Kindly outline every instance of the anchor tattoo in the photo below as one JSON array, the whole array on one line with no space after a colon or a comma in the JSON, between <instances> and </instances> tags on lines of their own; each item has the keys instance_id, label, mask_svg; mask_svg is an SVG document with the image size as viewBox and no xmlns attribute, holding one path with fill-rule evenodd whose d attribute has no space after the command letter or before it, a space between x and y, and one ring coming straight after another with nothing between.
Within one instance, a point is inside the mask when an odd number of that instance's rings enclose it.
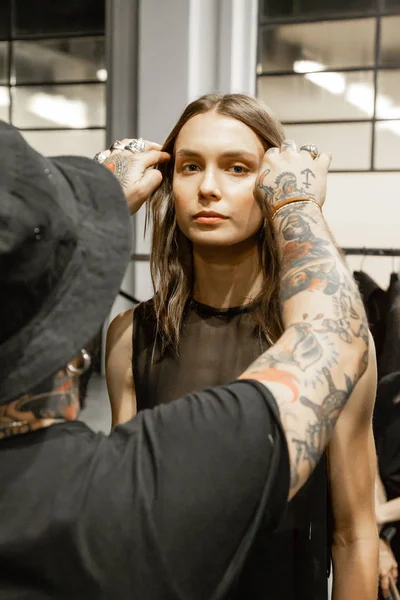
<instances>
[{"instance_id":1,"label":"anchor tattoo","mask_svg":"<svg viewBox=\"0 0 400 600\"><path fill-rule=\"evenodd\" d=\"M304 169L306 170L301 171L301 174L306 176L306 181L302 183L308 188L311 186L311 183L309 183L309 179L310 175L314 178L315 178L315 173L314 175L313 171L308 168Z\"/></svg>"}]
</instances>

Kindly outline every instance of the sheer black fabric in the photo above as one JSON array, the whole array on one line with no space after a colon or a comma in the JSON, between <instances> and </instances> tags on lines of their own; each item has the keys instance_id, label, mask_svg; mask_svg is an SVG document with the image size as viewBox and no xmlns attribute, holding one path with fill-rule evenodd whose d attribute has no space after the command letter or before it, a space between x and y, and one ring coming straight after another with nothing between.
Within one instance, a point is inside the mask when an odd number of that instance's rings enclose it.
<instances>
[{"instance_id":1,"label":"sheer black fabric","mask_svg":"<svg viewBox=\"0 0 400 600\"><path fill-rule=\"evenodd\" d=\"M179 355L170 350L161 357L156 337L156 324L153 304L151 300L136 307L134 314L132 367L136 391L137 407L139 411L162 403L169 402L188 392L200 390L211 385L224 384L235 379L269 346L252 315L253 305L223 309L216 309L194 301L189 304L185 313ZM325 455L307 484L289 505L285 519L277 532L273 534L260 530L252 547L232 600L323 600L327 599L327 580L330 561L328 526L328 504L326 460Z\"/></svg>"},{"instance_id":2,"label":"sheer black fabric","mask_svg":"<svg viewBox=\"0 0 400 600\"><path fill-rule=\"evenodd\" d=\"M134 314L133 357L133 371L138 411L174 400L184 394L231 381L241 374L245 368L269 347L258 333L256 325L251 315L251 306L243 308L215 309L193 301L185 313L179 356L170 351L160 360L160 348L155 342L156 327L152 300L136 307Z\"/></svg>"}]
</instances>

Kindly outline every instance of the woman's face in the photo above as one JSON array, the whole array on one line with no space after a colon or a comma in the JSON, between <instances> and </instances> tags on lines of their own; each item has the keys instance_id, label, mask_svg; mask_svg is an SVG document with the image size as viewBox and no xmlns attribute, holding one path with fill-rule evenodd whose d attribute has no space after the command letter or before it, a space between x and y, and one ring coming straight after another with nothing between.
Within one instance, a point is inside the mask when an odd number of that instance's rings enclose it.
<instances>
[{"instance_id":1,"label":"woman's face","mask_svg":"<svg viewBox=\"0 0 400 600\"><path fill-rule=\"evenodd\" d=\"M262 213L254 198L253 191L264 154L264 149L259 139L251 129L238 120L220 115L213 111L192 117L182 128L175 143L175 163L173 179L173 191L177 223L183 234L195 244L204 245L227 246L237 244L253 236L259 228L262 221Z\"/></svg>"}]
</instances>

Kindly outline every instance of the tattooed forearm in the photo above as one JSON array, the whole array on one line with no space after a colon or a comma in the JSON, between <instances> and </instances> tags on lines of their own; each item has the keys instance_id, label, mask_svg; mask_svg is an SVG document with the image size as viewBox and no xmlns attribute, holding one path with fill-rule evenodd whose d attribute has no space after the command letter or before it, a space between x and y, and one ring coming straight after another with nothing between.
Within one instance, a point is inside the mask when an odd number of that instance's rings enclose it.
<instances>
[{"instance_id":1,"label":"tattooed forearm","mask_svg":"<svg viewBox=\"0 0 400 600\"><path fill-rule=\"evenodd\" d=\"M332 435L333 430L342 409L353 389L354 385L349 377L345 374L346 385L346 389L342 390L335 386L331 375L329 369L323 367L323 372L328 384L328 393L324 398L321 404L313 402L308 398L304 396L300 396L300 403L304 406L312 410L316 418L313 423L312 419L308 421L304 439L292 438L296 449L294 461L291 472L291 486L296 488L299 478L298 470L302 460L308 464L310 474L317 464L326 446Z\"/></svg>"},{"instance_id":2,"label":"tattooed forearm","mask_svg":"<svg viewBox=\"0 0 400 600\"><path fill-rule=\"evenodd\" d=\"M280 340L251 366L242 377L260 380L272 391L277 401L286 433L290 455L292 493L301 485L314 469L324 450L339 416L368 365L369 347L369 333L364 309L358 290L340 255L331 240L330 234L318 209L311 202L309 206L290 205L282 208L276 221L278 238L281 249L281 299L283 319L286 329Z\"/></svg>"},{"instance_id":3,"label":"tattooed forearm","mask_svg":"<svg viewBox=\"0 0 400 600\"><path fill-rule=\"evenodd\" d=\"M282 245L282 267L281 300L285 301L302 291L316 289L332 295L340 289L340 281L336 258L331 251L331 245L328 240L316 236L313 232L314 219L305 212L301 212L288 205L282 211L282 218L279 229L279 233L284 241Z\"/></svg>"},{"instance_id":4,"label":"tattooed forearm","mask_svg":"<svg viewBox=\"0 0 400 600\"><path fill-rule=\"evenodd\" d=\"M264 368L276 367L278 365L288 364L295 365L305 373L313 364L318 362L323 356L323 350L321 342L313 332L311 323L303 322L305 323L294 324L287 329L285 333L285 346L273 349L270 353L263 355L255 361L248 370L248 373L257 372Z\"/></svg>"}]
</instances>

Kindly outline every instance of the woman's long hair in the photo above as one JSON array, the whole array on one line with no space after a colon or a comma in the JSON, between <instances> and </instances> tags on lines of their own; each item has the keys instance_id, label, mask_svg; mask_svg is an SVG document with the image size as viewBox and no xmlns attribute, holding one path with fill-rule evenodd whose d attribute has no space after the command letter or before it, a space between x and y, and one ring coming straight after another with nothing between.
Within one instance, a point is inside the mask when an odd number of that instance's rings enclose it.
<instances>
[{"instance_id":1,"label":"woman's long hair","mask_svg":"<svg viewBox=\"0 0 400 600\"><path fill-rule=\"evenodd\" d=\"M264 146L265 150L272 146L279 147L284 139L282 126L260 101L242 94L209 94L201 97L187 106L162 147L172 158L169 162L158 166L163 176L163 182L149 200L148 207L152 222L152 241L150 262L151 274L154 290L154 305L157 322L157 333L161 346L162 354L168 347L179 353L179 343L184 313L193 289L194 280L192 244L181 232L176 221L172 187L173 182L175 142L183 126L194 116L212 111L242 122L255 132ZM263 217L258 233L260 260L264 281L262 288L255 301L254 317L259 326L260 332L271 343L275 342L282 332L279 298L279 258L274 231L268 208L260 205Z\"/></svg>"}]
</instances>

